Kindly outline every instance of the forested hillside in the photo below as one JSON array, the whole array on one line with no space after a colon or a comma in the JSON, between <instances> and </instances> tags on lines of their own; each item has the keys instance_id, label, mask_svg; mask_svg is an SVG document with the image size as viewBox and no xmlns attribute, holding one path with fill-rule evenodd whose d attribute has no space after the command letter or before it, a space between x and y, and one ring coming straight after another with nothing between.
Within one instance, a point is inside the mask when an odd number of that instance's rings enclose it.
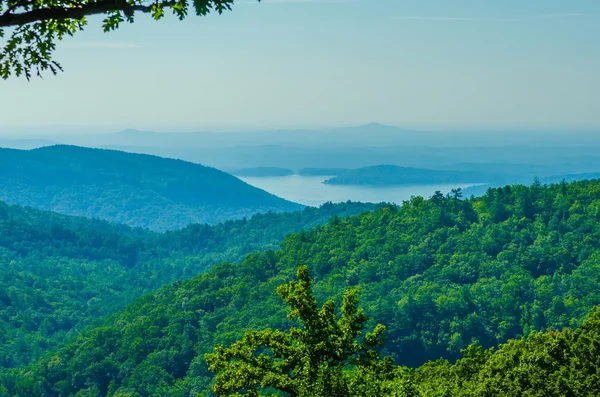
<instances>
[{"instance_id":1,"label":"forested hillside","mask_svg":"<svg viewBox=\"0 0 600 397\"><path fill-rule=\"evenodd\" d=\"M12 367L26 364L47 350L75 335L84 327L106 315L115 312L137 297L175 280L196 276L215 264L225 261L238 263L246 253L276 248L285 235L326 222L332 216L343 217L376 208L375 205L354 203L326 204L319 208L306 208L302 211L287 213L270 213L257 215L248 220L229 221L218 225L192 225L179 231L166 232L162 234L101 221L63 215L34 209L7 205L0 201L0 367Z\"/></svg>"},{"instance_id":2,"label":"forested hillside","mask_svg":"<svg viewBox=\"0 0 600 397\"><path fill-rule=\"evenodd\" d=\"M73 146L51 146L32 150L0 149L0 199L13 204L25 205L67 214L97 218L160 231L180 228L193 223L214 223L251 216L257 213L301 210L301 205L289 202L245 183L231 175L215 169L184 161L109 150L92 149Z\"/></svg>"},{"instance_id":3,"label":"forested hillside","mask_svg":"<svg viewBox=\"0 0 600 397\"><path fill-rule=\"evenodd\" d=\"M338 304L346 287L359 286L361 306L372 319L369 327L379 322L387 327L383 354L392 356L396 363L413 367L441 358L454 360L474 341L485 349L544 329L575 329L600 301L600 181L585 181L568 184L519 186L491 189L481 198L463 200L458 191L448 196L437 194L430 199L415 198L399 207L390 207L346 219L333 218L324 226L288 236L277 251L251 254L239 265L224 263L191 280L171 284L141 298L93 330L87 331L27 368L4 373L3 382L8 394L58 396L184 396L208 390L212 377L203 358L217 344L227 345L240 338L246 329L289 328L285 306L275 293L276 287L293 279L298 265L307 265L314 279L314 291L320 303L331 296ZM412 375L401 387L417 382L437 390L420 395L521 395L520 390L532 390L529 395L554 395L566 378L583 382L598 382L590 372L596 361L598 325L597 314L576 334L551 332L525 341L510 343L493 356L470 349L470 355L454 367L441 361L415 371L398 369ZM536 382L547 377L552 380L536 393ZM594 390L589 383L578 390Z\"/></svg>"}]
</instances>

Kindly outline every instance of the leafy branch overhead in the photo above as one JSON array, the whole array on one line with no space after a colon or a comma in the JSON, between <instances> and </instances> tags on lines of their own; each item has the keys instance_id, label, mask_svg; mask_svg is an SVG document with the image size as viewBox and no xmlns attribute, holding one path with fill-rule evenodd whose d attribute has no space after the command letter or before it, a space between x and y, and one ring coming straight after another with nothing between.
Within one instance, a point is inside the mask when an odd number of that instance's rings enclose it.
<instances>
[{"instance_id":1,"label":"leafy branch overhead","mask_svg":"<svg viewBox=\"0 0 600 397\"><path fill-rule=\"evenodd\" d=\"M56 42L63 39L66 35L70 36L83 29L87 22L85 17L93 15L104 15L103 28L105 32L117 29L122 22L133 22L136 13L148 13L156 20L161 19L169 8L181 21L186 17L191 3L197 16L204 16L215 10L220 14L227 10L231 10L234 0L167 0L159 1L127 0L0 0L0 38L7 36L0 51L0 75L4 80L12 75L19 76L23 75L29 80L33 72L40 76L43 71L48 70L55 74L62 69L59 63L52 59L52 54L56 47Z\"/></svg>"}]
</instances>

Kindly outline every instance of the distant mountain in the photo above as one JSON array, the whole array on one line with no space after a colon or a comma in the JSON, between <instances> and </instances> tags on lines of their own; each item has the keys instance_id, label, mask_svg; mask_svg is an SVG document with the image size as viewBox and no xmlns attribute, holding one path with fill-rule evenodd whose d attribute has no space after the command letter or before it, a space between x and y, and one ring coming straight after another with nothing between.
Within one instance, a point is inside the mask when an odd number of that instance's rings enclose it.
<instances>
[{"instance_id":1,"label":"distant mountain","mask_svg":"<svg viewBox=\"0 0 600 397\"><path fill-rule=\"evenodd\" d=\"M213 223L250 216L257 213L291 211L301 209L301 205L284 200L247 184L233 176L219 170L179 160L108 150L92 149L73 146L52 146L28 151L5 149L0 149L0 199L13 204L26 205L68 214L99 218L126 224L158 230L177 229L192 223Z\"/></svg>"},{"instance_id":2,"label":"distant mountain","mask_svg":"<svg viewBox=\"0 0 600 397\"><path fill-rule=\"evenodd\" d=\"M404 185L441 184L448 183L481 183L488 182L492 179L497 179L496 176L474 172L433 170L416 168L393 166L395 165L380 165L346 171L335 177L328 179L324 183L332 185L362 185L381 186Z\"/></svg>"},{"instance_id":3,"label":"distant mountain","mask_svg":"<svg viewBox=\"0 0 600 397\"><path fill-rule=\"evenodd\" d=\"M292 170L283 168L273 167L256 167L252 168L245 168L232 171L231 172L233 175L245 177L276 177L293 175L295 174Z\"/></svg>"},{"instance_id":4,"label":"distant mountain","mask_svg":"<svg viewBox=\"0 0 600 397\"><path fill-rule=\"evenodd\" d=\"M472 170L477 170L479 164L507 164L520 166L526 164L538 166L543 173L535 172L540 178L558 174L596 172L600 164L600 159L597 155L600 144L599 130L579 131L451 130L420 130L391 126L378 123L371 123L366 125L316 129L176 132L160 132L129 129L113 133L52 136L53 140L60 143L91 147L113 149L180 159L226 170L260 167L273 167L297 170L304 168L346 168L351 169L386 164L419 168L461 170L452 166L463 163ZM522 183L514 178L509 178L511 183ZM517 169L517 176L522 174Z\"/></svg>"},{"instance_id":5,"label":"distant mountain","mask_svg":"<svg viewBox=\"0 0 600 397\"><path fill-rule=\"evenodd\" d=\"M337 127L326 127L310 129L251 129L244 131L235 131L159 132L130 129L108 134L99 134L71 135L52 138L60 142L88 146L122 145L129 146L145 146L157 148L218 147L278 145L276 146L312 147L379 147L402 146L407 147L421 146L443 148L472 148L517 146L527 148L567 148L600 146L598 129L560 131L561 130L490 130L445 128L447 129L425 129L398 127L374 122L365 125Z\"/></svg>"},{"instance_id":6,"label":"distant mountain","mask_svg":"<svg viewBox=\"0 0 600 397\"><path fill-rule=\"evenodd\" d=\"M29 138L22 139L4 138L0 138L0 148L26 149L32 149L47 146L56 145L57 142L47 139L27 139Z\"/></svg>"},{"instance_id":7,"label":"distant mountain","mask_svg":"<svg viewBox=\"0 0 600 397\"><path fill-rule=\"evenodd\" d=\"M175 158L207 165L225 170L233 170L246 168L269 167L283 168L298 170L311 168L330 169L351 169L382 164L391 164L414 167L445 167L463 161L462 153L458 153L453 157L445 157L443 153L433 155L429 154L431 148L375 147L302 147L271 145L254 146L208 147L197 147L191 146L178 148L166 147L133 146L117 145L107 145L99 147L129 152L144 153L166 157Z\"/></svg>"},{"instance_id":8,"label":"distant mountain","mask_svg":"<svg viewBox=\"0 0 600 397\"><path fill-rule=\"evenodd\" d=\"M396 145L406 143L411 144L427 142L430 134L374 123L368 125L337 128L281 130L262 130L238 132L217 132L209 131L187 132L171 132L165 133L128 129L114 133L79 136L62 137L61 141L79 145L103 146L110 145L138 146L142 145L159 148L216 147L279 145L284 146L310 147L347 146L351 147Z\"/></svg>"}]
</instances>

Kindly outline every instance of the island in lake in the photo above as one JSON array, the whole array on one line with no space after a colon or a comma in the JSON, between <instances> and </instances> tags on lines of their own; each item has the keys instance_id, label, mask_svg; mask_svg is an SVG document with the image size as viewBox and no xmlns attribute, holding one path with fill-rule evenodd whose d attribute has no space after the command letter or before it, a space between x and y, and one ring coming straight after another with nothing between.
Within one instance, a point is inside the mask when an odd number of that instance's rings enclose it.
<instances>
[{"instance_id":1,"label":"island in lake","mask_svg":"<svg viewBox=\"0 0 600 397\"><path fill-rule=\"evenodd\" d=\"M324 183L330 185L361 185L382 186L405 185L442 184L461 183L483 183L488 182L492 179L497 179L497 175L491 175L484 173L465 171L435 170L405 167L390 165L379 165L377 166L366 167L346 171L332 178L325 180Z\"/></svg>"}]
</instances>

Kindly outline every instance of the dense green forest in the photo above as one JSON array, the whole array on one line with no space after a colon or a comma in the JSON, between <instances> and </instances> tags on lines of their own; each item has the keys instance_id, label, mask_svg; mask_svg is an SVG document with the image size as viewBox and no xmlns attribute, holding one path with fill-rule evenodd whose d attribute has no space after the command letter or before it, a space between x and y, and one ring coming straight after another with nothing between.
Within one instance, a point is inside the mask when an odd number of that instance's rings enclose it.
<instances>
[{"instance_id":1,"label":"dense green forest","mask_svg":"<svg viewBox=\"0 0 600 397\"><path fill-rule=\"evenodd\" d=\"M0 199L12 204L25 205L67 214L97 218L160 231L180 228L192 223L214 223L251 216L257 213L301 210L302 206L282 199L249 185L226 173L213 168L183 161L110 150L91 149L74 146L51 146L32 150L0 149Z\"/></svg>"},{"instance_id":2,"label":"dense green forest","mask_svg":"<svg viewBox=\"0 0 600 397\"><path fill-rule=\"evenodd\" d=\"M568 329L562 331L532 332L527 338L513 339L496 349L492 348L485 350L474 342L461 351L462 357L453 364L443 359L430 362L416 369L402 366L395 367L392 357L380 354L385 341L386 326L377 323L371 331L364 330L368 317L359 304L357 287L346 289L339 310L331 299L318 306L312 288L312 280L305 266L301 266L296 273L297 280L278 286L277 293L288 306L288 320L294 321L287 330L269 329L247 331L241 339L227 346L216 344L214 351L204 355L210 371L216 374L211 389L217 396L244 395L270 395L335 397L400 396L447 397L512 396L597 396L600 389L600 308L594 309L584 323L573 332Z\"/></svg>"},{"instance_id":3,"label":"dense green forest","mask_svg":"<svg viewBox=\"0 0 600 397\"><path fill-rule=\"evenodd\" d=\"M405 367L391 370L387 377L377 378L388 389L380 395L416 395L439 396L466 395L594 395L588 391L598 390L598 313L583 322L600 300L600 181L584 181L567 184L519 186L491 189L481 198L463 199L459 190L445 196L438 192L428 200L416 196L399 207L392 206L346 219L332 217L326 225L287 236L278 250L251 254L239 265L223 263L188 281L171 283L137 300L93 329L87 330L30 366L3 372L2 382L8 395L81 396L189 396L209 390L213 377L203 356L219 344L227 346L241 338L247 329L290 329L286 306L276 293L277 287L294 279L298 265L305 265L313 278L313 290L318 302L331 298L339 304L346 288L359 287L360 306L370 317L367 328L380 324L386 326L386 338L380 354ZM489 349L507 342L494 354ZM540 334L535 331L556 330Z\"/></svg>"},{"instance_id":4,"label":"dense green forest","mask_svg":"<svg viewBox=\"0 0 600 397\"><path fill-rule=\"evenodd\" d=\"M382 186L405 185L442 184L471 183L488 183L494 181L502 181L502 178L495 174L472 171L455 171L422 169L418 168L403 167L392 165L380 165L344 171L336 176L325 181L324 183L332 185L365 185Z\"/></svg>"},{"instance_id":5,"label":"dense green forest","mask_svg":"<svg viewBox=\"0 0 600 397\"><path fill-rule=\"evenodd\" d=\"M376 208L376 205L354 203L326 204L319 208L306 208L299 212L258 214L251 218L214 225L191 225L181 230L159 233L78 217L72 217L35 209L8 205L0 201L0 367L12 367L26 364L47 350L74 336L82 329L105 315L116 312L132 300L169 282L195 276L213 265L224 261L237 262L250 252L275 249L287 234L325 223L332 216L344 217Z\"/></svg>"},{"instance_id":6,"label":"dense green forest","mask_svg":"<svg viewBox=\"0 0 600 397\"><path fill-rule=\"evenodd\" d=\"M547 184L553 184L565 182L571 182L596 179L600 178L600 173L590 173L572 174L569 173L565 174L554 175L541 178L533 177L534 180L538 180L542 183ZM499 187L503 184L496 183L494 184L486 184L471 186L462 190L464 196L480 196L486 193L489 188L494 188ZM513 176L512 180L522 180L529 177L528 170L524 170L522 175L518 177ZM506 165L507 168L519 168L515 166Z\"/></svg>"}]
</instances>

